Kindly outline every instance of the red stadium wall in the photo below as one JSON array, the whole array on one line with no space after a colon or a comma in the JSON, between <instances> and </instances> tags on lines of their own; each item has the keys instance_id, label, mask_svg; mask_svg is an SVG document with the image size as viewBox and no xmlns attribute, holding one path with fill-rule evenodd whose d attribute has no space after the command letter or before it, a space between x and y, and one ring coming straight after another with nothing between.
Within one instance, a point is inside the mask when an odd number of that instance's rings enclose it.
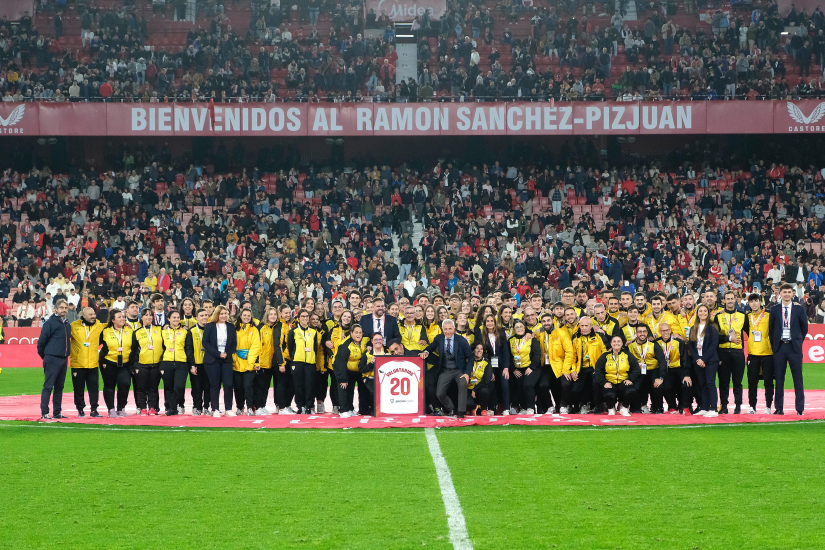
<instances>
[{"instance_id":1,"label":"red stadium wall","mask_svg":"<svg viewBox=\"0 0 825 550\"><path fill-rule=\"evenodd\" d=\"M767 101L740 101L557 103L485 103L353 104L343 105L286 103L270 104L225 104L216 107L213 116L205 104L53 103L0 103L0 135L53 136L218 136L223 137L380 136L565 135L756 134L825 133L825 102L806 100L794 102L771 100Z\"/></svg>"}]
</instances>

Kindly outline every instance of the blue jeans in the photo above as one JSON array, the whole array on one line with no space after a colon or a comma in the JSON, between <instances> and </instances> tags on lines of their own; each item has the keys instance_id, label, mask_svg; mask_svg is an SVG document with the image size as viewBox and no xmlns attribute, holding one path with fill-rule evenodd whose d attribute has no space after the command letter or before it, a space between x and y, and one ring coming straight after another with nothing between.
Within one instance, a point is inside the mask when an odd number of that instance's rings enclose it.
<instances>
[{"instance_id":1,"label":"blue jeans","mask_svg":"<svg viewBox=\"0 0 825 550\"><path fill-rule=\"evenodd\" d=\"M406 281L407 278L411 271L411 264L401 264L400 266L400 270L399 274L398 281Z\"/></svg>"},{"instance_id":2,"label":"blue jeans","mask_svg":"<svg viewBox=\"0 0 825 550\"><path fill-rule=\"evenodd\" d=\"M311 25L313 26L317 26L319 14L319 8L309 8L310 20Z\"/></svg>"}]
</instances>

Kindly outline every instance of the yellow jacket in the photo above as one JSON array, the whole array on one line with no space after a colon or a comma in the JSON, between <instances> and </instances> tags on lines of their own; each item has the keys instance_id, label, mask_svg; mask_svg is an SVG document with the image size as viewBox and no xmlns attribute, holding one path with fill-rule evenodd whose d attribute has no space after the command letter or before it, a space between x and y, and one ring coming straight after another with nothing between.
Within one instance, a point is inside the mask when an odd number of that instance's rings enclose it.
<instances>
[{"instance_id":1,"label":"yellow jacket","mask_svg":"<svg viewBox=\"0 0 825 550\"><path fill-rule=\"evenodd\" d=\"M562 328L552 330L549 335L542 333L539 335L540 341L544 347L543 354L551 366L556 377L560 377L564 373L571 372L576 358L569 332Z\"/></svg>"},{"instance_id":2,"label":"yellow jacket","mask_svg":"<svg viewBox=\"0 0 825 550\"><path fill-rule=\"evenodd\" d=\"M137 360L137 364L152 365L157 365L161 360L164 351L163 347L164 345L161 327L154 325L148 328L141 327L133 331L133 346L139 353Z\"/></svg>"},{"instance_id":3,"label":"yellow jacket","mask_svg":"<svg viewBox=\"0 0 825 550\"><path fill-rule=\"evenodd\" d=\"M595 367L597 361L607 350L601 337L597 333L591 332L589 336L580 335L572 341L572 345L575 355L575 360L571 370L577 373L583 368Z\"/></svg>"},{"instance_id":4,"label":"yellow jacket","mask_svg":"<svg viewBox=\"0 0 825 550\"><path fill-rule=\"evenodd\" d=\"M104 328L100 335L100 340L101 348L99 353L100 359L113 363L118 363L120 358L120 366L129 366L133 360L132 351L133 335L130 327L127 325L121 330L117 330L113 327Z\"/></svg>"},{"instance_id":5,"label":"yellow jacket","mask_svg":"<svg viewBox=\"0 0 825 550\"><path fill-rule=\"evenodd\" d=\"M97 321L91 326L85 324L82 319L78 319L70 324L71 336L70 356L71 358L70 364L71 368L85 368L89 369L98 368L99 364L99 356L100 334L106 326L102 323Z\"/></svg>"},{"instance_id":6,"label":"yellow jacket","mask_svg":"<svg viewBox=\"0 0 825 550\"><path fill-rule=\"evenodd\" d=\"M275 344L273 337L274 327L264 323L260 328L261 352L258 360L260 368L271 368L272 366Z\"/></svg>"},{"instance_id":7,"label":"yellow jacket","mask_svg":"<svg viewBox=\"0 0 825 550\"><path fill-rule=\"evenodd\" d=\"M144 280L144 286L152 292L156 291L158 281L156 276L149 274Z\"/></svg>"},{"instance_id":8,"label":"yellow jacket","mask_svg":"<svg viewBox=\"0 0 825 550\"><path fill-rule=\"evenodd\" d=\"M186 362L185 344L187 333L187 329L181 326L174 330L168 326L162 329L162 336L164 348L164 352L162 357L162 361L167 362Z\"/></svg>"},{"instance_id":9,"label":"yellow jacket","mask_svg":"<svg viewBox=\"0 0 825 550\"><path fill-rule=\"evenodd\" d=\"M233 357L233 370L239 372L244 372L253 371L262 350L260 331L252 324L244 325L236 329L237 337L237 350ZM242 350L247 350L247 354L246 358L241 358L237 352Z\"/></svg>"}]
</instances>

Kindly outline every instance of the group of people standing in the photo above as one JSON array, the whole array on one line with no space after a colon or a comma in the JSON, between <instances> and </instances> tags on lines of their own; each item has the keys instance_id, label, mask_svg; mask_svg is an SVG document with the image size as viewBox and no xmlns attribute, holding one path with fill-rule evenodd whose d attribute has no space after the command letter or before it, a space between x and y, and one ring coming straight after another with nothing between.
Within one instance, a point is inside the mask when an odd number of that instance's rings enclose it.
<instances>
[{"instance_id":1,"label":"group of people standing","mask_svg":"<svg viewBox=\"0 0 825 550\"><path fill-rule=\"evenodd\" d=\"M38 352L43 359L45 382L41 398L41 418L49 418L49 399L53 392L53 418L63 418L61 397L69 359L78 416L85 417L87 391L91 417L99 417L99 379L103 379L103 397L108 417L124 417L130 389L139 415L184 415L187 381L191 387L192 415L325 414L328 396L334 413L344 417L374 414L374 365L376 355L422 356L426 365L425 392L427 412L436 415L552 414L599 413L629 415L634 412L695 414L711 417L729 413L730 387L733 383L734 415L743 411L743 379L747 370L749 413L757 413L757 390L760 380L765 385L765 413L784 414L784 381L788 364L794 380L796 413L803 413L802 345L808 321L789 284L782 286L782 301L767 312L760 294L751 294L746 308L728 291L719 306L716 291L705 291L698 306L693 294L667 296L621 293L579 303L572 288L564 292L560 303L545 305L538 293L518 304L513 296L495 292L484 300L420 296L415 304L404 299L387 307L383 299L351 293L348 299L334 299L329 307L308 297L296 312L287 304L267 308L261 320L243 305L233 320L225 306L185 299L178 310L167 310L162 294L153 296L150 308L131 301L124 310L110 309L106 324L99 321L93 308L85 308L79 320L66 324L67 303L58 302L38 341ZM266 406L273 388L274 410ZM162 380L164 398L161 412L159 387Z\"/></svg>"}]
</instances>

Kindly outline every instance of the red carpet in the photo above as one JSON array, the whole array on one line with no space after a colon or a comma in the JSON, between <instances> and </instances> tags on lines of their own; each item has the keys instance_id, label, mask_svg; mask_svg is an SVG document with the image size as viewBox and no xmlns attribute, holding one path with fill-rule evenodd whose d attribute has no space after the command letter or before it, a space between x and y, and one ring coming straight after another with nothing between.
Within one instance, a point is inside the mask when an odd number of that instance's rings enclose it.
<instances>
[{"instance_id":1,"label":"red carpet","mask_svg":"<svg viewBox=\"0 0 825 550\"><path fill-rule=\"evenodd\" d=\"M469 425L493 426L512 425L644 426L743 423L759 423L802 420L825 419L825 390L806 391L806 410L803 416L797 416L793 409L794 391L785 391L785 415L744 414L736 415L731 414L709 419L698 416L684 416L677 414L645 415L636 413L630 417L599 415L526 415L483 417L468 417L462 420L443 417L389 417L385 418L357 417L342 419L330 413L310 416L299 415L247 416L229 417L191 416L191 402L187 391L186 415L171 416L132 416L112 420L105 415L102 394L100 398L102 419L78 418L73 403L73 393L64 393L64 413L70 418L56 422L104 425L188 427L277 428L321 428L325 429L359 428L451 427ZM26 395L13 397L0 397L0 420L39 420L39 395ZM131 394L126 411L132 415L135 411ZM760 390L759 412L764 409ZM327 409L331 411L331 404L327 400Z\"/></svg>"}]
</instances>

